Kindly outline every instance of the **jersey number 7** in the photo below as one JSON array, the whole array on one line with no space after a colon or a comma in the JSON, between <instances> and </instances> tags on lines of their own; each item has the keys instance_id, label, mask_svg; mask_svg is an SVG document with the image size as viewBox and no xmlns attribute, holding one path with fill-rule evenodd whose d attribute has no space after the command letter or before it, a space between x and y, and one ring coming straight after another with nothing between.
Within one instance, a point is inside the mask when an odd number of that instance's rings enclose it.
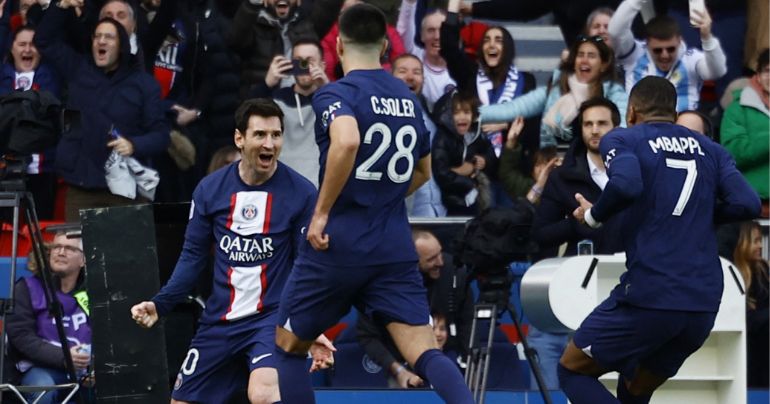
<instances>
[{"instance_id":1,"label":"jersey number 7","mask_svg":"<svg viewBox=\"0 0 770 404\"><path fill-rule=\"evenodd\" d=\"M686 177L677 202L671 215L678 216L680 217L691 195L697 176L697 168L695 160L685 160L666 158L666 163L667 167L686 170Z\"/></svg>"},{"instance_id":2,"label":"jersey number 7","mask_svg":"<svg viewBox=\"0 0 770 404\"><path fill-rule=\"evenodd\" d=\"M411 125L405 125L398 130L395 137L396 152L391 155L387 165L387 174L391 181L395 183L402 183L411 179L412 174L414 167L414 159L412 152L417 142L417 136L415 128ZM389 148L393 139L392 133L389 127L382 123L376 123L366 131L363 142L366 144L372 144L373 133L380 133L382 137L381 141L372 155L360 164L355 170L355 178L362 180L370 180L377 181L382 178L382 172L376 171L370 171L372 167L385 153ZM396 167L398 160L403 158L407 160L407 169L402 173L397 172ZM408 145L404 144L406 135L409 135L410 140Z\"/></svg>"}]
</instances>

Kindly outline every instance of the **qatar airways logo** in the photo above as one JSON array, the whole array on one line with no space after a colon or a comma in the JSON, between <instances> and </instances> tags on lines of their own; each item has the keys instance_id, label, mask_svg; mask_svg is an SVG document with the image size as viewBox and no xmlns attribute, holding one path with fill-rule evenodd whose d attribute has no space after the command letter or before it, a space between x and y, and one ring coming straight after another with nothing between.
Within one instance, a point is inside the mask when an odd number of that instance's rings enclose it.
<instances>
[{"instance_id":1,"label":"qatar airways logo","mask_svg":"<svg viewBox=\"0 0 770 404\"><path fill-rule=\"evenodd\" d=\"M254 238L245 238L238 236L223 235L220 239L218 245L220 250L226 254L229 260L244 263L261 261L272 257L274 252L272 237Z\"/></svg>"}]
</instances>

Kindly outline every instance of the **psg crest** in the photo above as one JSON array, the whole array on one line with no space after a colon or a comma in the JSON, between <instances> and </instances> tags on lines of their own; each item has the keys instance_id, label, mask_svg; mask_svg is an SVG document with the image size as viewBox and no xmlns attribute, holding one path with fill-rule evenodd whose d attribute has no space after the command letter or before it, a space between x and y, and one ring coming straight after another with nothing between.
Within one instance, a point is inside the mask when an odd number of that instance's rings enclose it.
<instances>
[{"instance_id":1,"label":"psg crest","mask_svg":"<svg viewBox=\"0 0 770 404\"><path fill-rule=\"evenodd\" d=\"M246 204L242 209L241 213L243 218L246 220L250 221L256 218L258 211L256 206L252 204Z\"/></svg>"}]
</instances>

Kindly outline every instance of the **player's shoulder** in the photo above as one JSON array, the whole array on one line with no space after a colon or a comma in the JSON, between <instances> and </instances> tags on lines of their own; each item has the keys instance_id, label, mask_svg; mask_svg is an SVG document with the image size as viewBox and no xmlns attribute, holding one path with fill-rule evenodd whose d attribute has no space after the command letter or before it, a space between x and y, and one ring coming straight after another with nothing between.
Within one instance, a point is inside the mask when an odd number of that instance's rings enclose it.
<instances>
[{"instance_id":1,"label":"player's shoulder","mask_svg":"<svg viewBox=\"0 0 770 404\"><path fill-rule=\"evenodd\" d=\"M209 195L215 194L215 190L218 189L228 182L232 176L235 169L236 171L240 160L232 162L218 169L202 178L197 185L195 192L199 197Z\"/></svg>"},{"instance_id":2,"label":"player's shoulder","mask_svg":"<svg viewBox=\"0 0 770 404\"><path fill-rule=\"evenodd\" d=\"M287 187L291 189L289 190L295 195L304 197L317 194L317 191L312 182L292 168L280 161L278 161L278 166L274 175L278 176L278 180Z\"/></svg>"},{"instance_id":3,"label":"player's shoulder","mask_svg":"<svg viewBox=\"0 0 770 404\"><path fill-rule=\"evenodd\" d=\"M627 144L635 140L638 136L638 130L636 126L628 128L624 127L616 127L611 130L602 137L601 142L609 144Z\"/></svg>"}]
</instances>

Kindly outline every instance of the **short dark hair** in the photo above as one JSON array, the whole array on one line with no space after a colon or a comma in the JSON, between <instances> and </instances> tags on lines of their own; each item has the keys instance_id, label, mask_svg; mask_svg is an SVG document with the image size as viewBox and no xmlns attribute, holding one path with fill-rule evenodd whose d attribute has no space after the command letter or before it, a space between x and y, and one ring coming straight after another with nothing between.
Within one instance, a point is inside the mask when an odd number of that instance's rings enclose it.
<instances>
[{"instance_id":1,"label":"short dark hair","mask_svg":"<svg viewBox=\"0 0 770 404\"><path fill-rule=\"evenodd\" d=\"M681 35L680 27L677 21L668 15L658 15L647 22L646 27L645 25L647 38L652 38L660 40L667 40Z\"/></svg>"},{"instance_id":2,"label":"short dark hair","mask_svg":"<svg viewBox=\"0 0 770 404\"><path fill-rule=\"evenodd\" d=\"M765 67L769 65L770 65L770 49L766 48L759 54L757 61L757 72L759 72Z\"/></svg>"},{"instance_id":3,"label":"short dark hair","mask_svg":"<svg viewBox=\"0 0 770 404\"><path fill-rule=\"evenodd\" d=\"M583 113L587 110L591 108L598 107L603 107L609 109L611 113L611 121L614 127L620 126L620 113L615 103L608 99L603 97L594 97L582 103L579 108L578 119L578 125L582 126L582 121Z\"/></svg>"},{"instance_id":4,"label":"short dark hair","mask_svg":"<svg viewBox=\"0 0 770 404\"><path fill-rule=\"evenodd\" d=\"M283 132L284 127L283 118L284 116L283 112L280 108L272 99L266 98L247 99L239 106L235 113L236 129L245 135L250 117L257 116L266 118L273 117L278 117L281 122L281 129Z\"/></svg>"},{"instance_id":5,"label":"short dark hair","mask_svg":"<svg viewBox=\"0 0 770 404\"><path fill-rule=\"evenodd\" d=\"M293 41L292 46L292 54L295 47L302 45L312 45L316 47L319 51L322 60L324 55L323 48L320 42L316 38L310 37L300 37Z\"/></svg>"},{"instance_id":6,"label":"short dark hair","mask_svg":"<svg viewBox=\"0 0 770 404\"><path fill-rule=\"evenodd\" d=\"M648 76L643 78L634 85L629 94L629 105L634 107L635 112L647 116L667 116L671 117L672 121L676 119L677 94L673 85L665 78L654 76Z\"/></svg>"},{"instance_id":7,"label":"short dark hair","mask_svg":"<svg viewBox=\"0 0 770 404\"><path fill-rule=\"evenodd\" d=\"M479 115L479 110L480 102L477 95L473 92L467 91L458 91L452 96L451 101L452 113L461 108L470 108L472 115L473 119L476 119Z\"/></svg>"},{"instance_id":8,"label":"short dark hair","mask_svg":"<svg viewBox=\"0 0 770 404\"><path fill-rule=\"evenodd\" d=\"M365 45L379 44L385 38L386 32L386 16L376 7L365 3L361 3L350 7L345 10L340 17L339 22L339 33L346 39L356 44Z\"/></svg>"}]
</instances>

